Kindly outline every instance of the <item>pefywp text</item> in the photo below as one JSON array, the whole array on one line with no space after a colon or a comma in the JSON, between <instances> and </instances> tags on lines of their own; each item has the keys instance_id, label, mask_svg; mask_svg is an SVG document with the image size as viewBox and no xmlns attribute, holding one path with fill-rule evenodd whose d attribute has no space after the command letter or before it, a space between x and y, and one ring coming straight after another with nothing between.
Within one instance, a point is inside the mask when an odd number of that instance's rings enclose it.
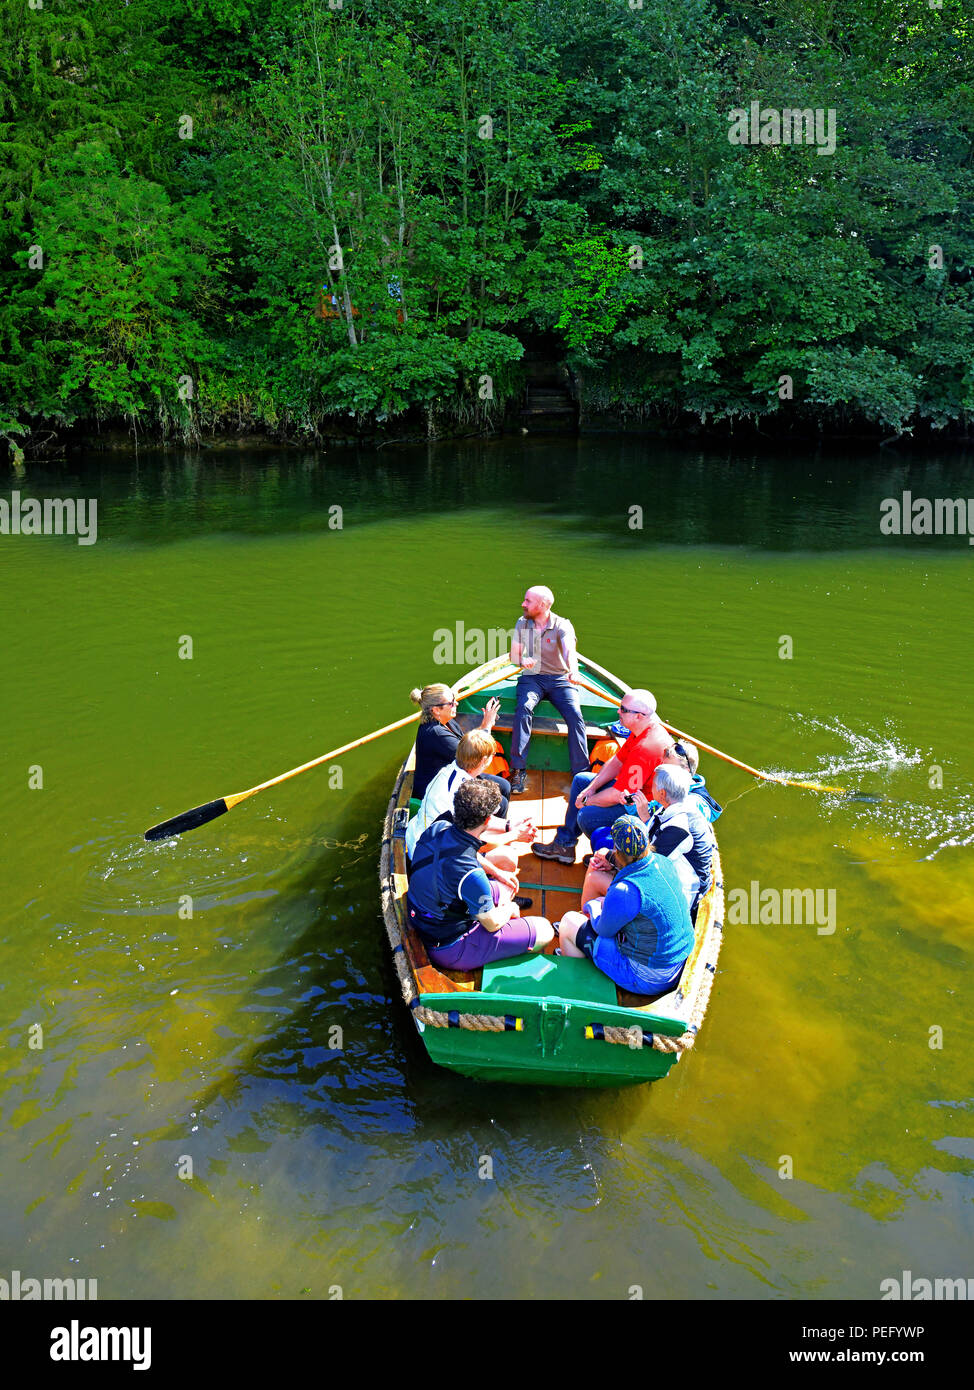
<instances>
[{"instance_id":1,"label":"pefywp text","mask_svg":"<svg viewBox=\"0 0 974 1390\"><path fill-rule=\"evenodd\" d=\"M50 1357L54 1361L132 1361L134 1370L148 1370L151 1365L151 1327L140 1328L80 1326L79 1320L72 1320L69 1327L60 1326L52 1329Z\"/></svg>"},{"instance_id":2,"label":"pefywp text","mask_svg":"<svg viewBox=\"0 0 974 1390\"><path fill-rule=\"evenodd\" d=\"M97 540L97 499L49 498L42 500L21 496L20 491L13 491L9 501L0 497L0 535L76 535L79 545L93 545Z\"/></svg>"}]
</instances>

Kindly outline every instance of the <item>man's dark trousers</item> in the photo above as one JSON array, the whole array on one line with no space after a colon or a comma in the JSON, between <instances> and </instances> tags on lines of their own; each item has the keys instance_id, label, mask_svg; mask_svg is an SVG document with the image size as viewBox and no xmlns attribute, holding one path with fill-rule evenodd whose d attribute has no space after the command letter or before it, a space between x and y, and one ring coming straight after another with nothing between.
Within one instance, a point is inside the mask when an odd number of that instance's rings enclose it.
<instances>
[{"instance_id":1,"label":"man's dark trousers","mask_svg":"<svg viewBox=\"0 0 974 1390\"><path fill-rule=\"evenodd\" d=\"M524 675L519 678L517 686L517 703L513 724L511 766L512 770L524 769L533 725L533 711L542 699L549 700L567 724L570 764L573 775L589 768L589 758L584 719L581 712L578 689L563 675Z\"/></svg>"}]
</instances>

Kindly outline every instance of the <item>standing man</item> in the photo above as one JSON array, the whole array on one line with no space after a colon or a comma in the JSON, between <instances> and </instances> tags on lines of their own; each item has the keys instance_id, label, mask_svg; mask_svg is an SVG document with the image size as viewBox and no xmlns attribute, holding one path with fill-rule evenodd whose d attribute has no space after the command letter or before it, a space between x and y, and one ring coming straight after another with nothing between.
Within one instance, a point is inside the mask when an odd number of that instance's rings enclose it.
<instances>
[{"instance_id":1,"label":"standing man","mask_svg":"<svg viewBox=\"0 0 974 1390\"><path fill-rule=\"evenodd\" d=\"M573 776L588 768L589 759L586 732L577 689L578 673L576 637L572 623L552 613L553 593L545 586L533 586L526 591L522 605L523 616L516 623L511 652L511 663L521 666L523 674L519 677L511 746L511 795L523 793L525 788L527 751L532 733L533 711L541 700L547 698L567 723L570 763Z\"/></svg>"}]
</instances>

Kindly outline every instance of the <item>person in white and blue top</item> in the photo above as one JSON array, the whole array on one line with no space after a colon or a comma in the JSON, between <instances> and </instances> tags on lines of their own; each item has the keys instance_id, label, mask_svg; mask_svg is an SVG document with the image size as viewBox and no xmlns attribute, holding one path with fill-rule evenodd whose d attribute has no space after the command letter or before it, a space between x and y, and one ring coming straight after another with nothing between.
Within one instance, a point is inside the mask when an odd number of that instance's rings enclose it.
<instances>
[{"instance_id":1,"label":"person in white and blue top","mask_svg":"<svg viewBox=\"0 0 974 1390\"><path fill-rule=\"evenodd\" d=\"M475 729L462 736L457 746L456 759L440 769L428 785L418 810L408 823L405 838L407 861L411 860L420 837L437 820L453 812L455 793L466 780L482 778L494 755L494 740L484 729ZM527 840L534 832L532 820L523 818L514 823L506 817L508 809L506 800L502 796L499 816L492 816L488 824L489 844L497 848L511 839ZM492 874L496 872L497 865L486 870Z\"/></svg>"},{"instance_id":2,"label":"person in white and blue top","mask_svg":"<svg viewBox=\"0 0 974 1390\"><path fill-rule=\"evenodd\" d=\"M685 739L677 739L668 747L663 759L663 763L672 763L686 768L691 773L691 785L689 795L692 807L711 823L718 819L723 809L710 792L703 777L699 773L699 752L694 744ZM652 805L654 810L660 809L657 803Z\"/></svg>"},{"instance_id":3,"label":"person in white and blue top","mask_svg":"<svg viewBox=\"0 0 974 1390\"><path fill-rule=\"evenodd\" d=\"M655 771L652 790L659 809L654 808L641 793L635 796L635 810L645 823L650 844L656 853L671 860L679 873L691 913L694 918L700 900L710 887L713 875L712 862L716 841L712 827L691 796L692 776L684 767L662 763Z\"/></svg>"},{"instance_id":4,"label":"person in white and blue top","mask_svg":"<svg viewBox=\"0 0 974 1390\"><path fill-rule=\"evenodd\" d=\"M431 823L447 812L452 812L455 791L463 781L469 779L472 774L462 768L454 761L441 769L429 784L418 811L410 820L406 830L405 841L407 856L411 859L418 839Z\"/></svg>"}]
</instances>

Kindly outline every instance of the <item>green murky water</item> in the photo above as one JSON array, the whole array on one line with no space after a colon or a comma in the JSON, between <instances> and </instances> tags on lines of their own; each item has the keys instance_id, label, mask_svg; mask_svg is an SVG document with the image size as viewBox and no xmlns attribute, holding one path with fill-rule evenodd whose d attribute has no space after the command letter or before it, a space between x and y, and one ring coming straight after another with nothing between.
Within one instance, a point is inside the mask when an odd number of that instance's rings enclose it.
<instances>
[{"instance_id":1,"label":"green murky water","mask_svg":"<svg viewBox=\"0 0 974 1390\"><path fill-rule=\"evenodd\" d=\"M68 537L0 536L4 886L0 948L0 1275L97 1277L100 1297L184 1297L409 1296L628 1296L877 1297L883 1277L968 1275L974 1189L974 1054L969 997L974 938L974 737L971 692L974 552L964 538L884 538L878 508L885 496L974 496L970 459L772 457L682 452L630 439L525 440L353 455L103 456L8 476L0 495L97 497L99 542L84 548ZM436 628L511 626L526 583L548 582L589 656L658 696L664 718L754 765L818 777L867 794L858 801L763 785L710 758L704 771L727 810L719 825L727 886L835 891L835 930L758 923L729 926L701 1042L663 1083L622 1094L481 1087L431 1066L400 1004L383 942L376 878L382 812L408 733L394 734L343 759L341 789L323 771L295 780L179 841L147 846L141 831L169 814L246 786L409 713L408 688L460 670L431 665Z\"/></svg>"}]
</instances>

